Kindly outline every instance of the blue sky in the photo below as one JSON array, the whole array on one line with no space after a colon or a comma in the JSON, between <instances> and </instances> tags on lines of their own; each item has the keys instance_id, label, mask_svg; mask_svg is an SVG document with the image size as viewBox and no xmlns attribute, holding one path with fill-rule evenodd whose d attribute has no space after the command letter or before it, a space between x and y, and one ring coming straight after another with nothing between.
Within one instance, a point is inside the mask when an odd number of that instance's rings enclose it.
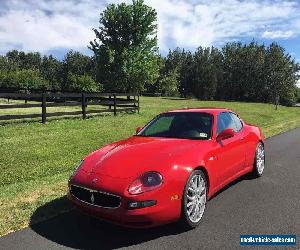
<instances>
[{"instance_id":1,"label":"blue sky","mask_svg":"<svg viewBox=\"0 0 300 250\"><path fill-rule=\"evenodd\" d=\"M252 0L247 1L229 0L145 0L146 4L155 8L158 13L158 37L161 54L166 54L168 50L178 46L193 50L199 46L221 46L227 42L236 41L248 42L253 39L267 45L273 41L278 42L300 63L300 1ZM67 50L71 49L80 51L86 54L92 54L87 48L88 42L94 38L93 28L98 27L99 14L105 7L109 3L132 2L125 0L65 0L0 0L0 54L4 54L11 49L17 49L27 51L38 51L44 54L53 54L61 59Z\"/></svg>"}]
</instances>

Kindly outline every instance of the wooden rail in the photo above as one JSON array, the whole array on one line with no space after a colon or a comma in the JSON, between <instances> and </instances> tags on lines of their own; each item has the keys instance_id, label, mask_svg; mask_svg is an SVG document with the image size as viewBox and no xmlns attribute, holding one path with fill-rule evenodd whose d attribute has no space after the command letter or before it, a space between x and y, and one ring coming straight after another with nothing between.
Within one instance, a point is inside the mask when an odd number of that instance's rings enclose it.
<instances>
[{"instance_id":1,"label":"wooden rail","mask_svg":"<svg viewBox=\"0 0 300 250\"><path fill-rule=\"evenodd\" d=\"M48 93L45 92L41 93L0 93L0 98L15 100L24 100L26 104L0 104L0 121L34 118L41 117L42 123L46 123L47 117L70 116L76 116L81 115L83 119L86 119L88 114L96 114L106 112L111 112L117 115L117 112L130 111L139 112L140 105L139 104L139 95L135 94L113 93ZM29 114L1 114L1 110L31 108L37 108L41 108L41 113ZM54 107L74 107L77 106L81 106L81 110L77 110L56 112L47 112L47 108ZM89 110L88 106L94 107L98 106L107 107L103 109L93 109ZM34 101L38 103L26 103L29 101Z\"/></svg>"}]
</instances>

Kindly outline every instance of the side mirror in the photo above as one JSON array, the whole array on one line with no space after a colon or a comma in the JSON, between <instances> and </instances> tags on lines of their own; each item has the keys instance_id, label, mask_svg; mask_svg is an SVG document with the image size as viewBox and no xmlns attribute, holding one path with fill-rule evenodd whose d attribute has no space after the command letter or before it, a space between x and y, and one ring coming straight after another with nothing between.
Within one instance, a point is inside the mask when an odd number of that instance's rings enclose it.
<instances>
[{"instance_id":1,"label":"side mirror","mask_svg":"<svg viewBox=\"0 0 300 250\"><path fill-rule=\"evenodd\" d=\"M217 136L216 141L219 142L226 139L232 138L235 134L234 130L229 128L227 129L225 129Z\"/></svg>"},{"instance_id":2,"label":"side mirror","mask_svg":"<svg viewBox=\"0 0 300 250\"><path fill-rule=\"evenodd\" d=\"M136 130L136 134L137 134L143 129L141 127L137 127Z\"/></svg>"}]
</instances>

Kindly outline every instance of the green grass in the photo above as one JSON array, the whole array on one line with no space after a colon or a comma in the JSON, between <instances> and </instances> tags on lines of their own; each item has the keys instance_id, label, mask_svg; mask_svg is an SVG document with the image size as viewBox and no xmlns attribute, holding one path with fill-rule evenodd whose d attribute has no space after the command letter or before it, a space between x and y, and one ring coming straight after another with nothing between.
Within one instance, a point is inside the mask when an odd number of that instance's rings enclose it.
<instances>
[{"instance_id":1,"label":"green grass","mask_svg":"<svg viewBox=\"0 0 300 250\"><path fill-rule=\"evenodd\" d=\"M254 103L222 102L205 102L193 100L142 97L140 114L119 114L115 117L110 115L94 117L84 121L79 118L54 120L46 124L35 122L0 125L0 168L1 172L0 179L0 236L28 225L30 221L35 222L55 215L70 208L67 202L63 202L56 206L47 206L43 212L31 219L37 209L54 200L63 196L67 189L67 179L79 161L90 152L106 144L134 134L135 128L143 125L159 112L184 107L223 107L230 108L239 113L244 120L261 127L266 137L300 126L300 108L294 108L280 107L276 112L273 105ZM22 113L22 110L5 110L11 114ZM34 109L25 109L30 113ZM40 112L40 109L34 111Z\"/></svg>"}]
</instances>

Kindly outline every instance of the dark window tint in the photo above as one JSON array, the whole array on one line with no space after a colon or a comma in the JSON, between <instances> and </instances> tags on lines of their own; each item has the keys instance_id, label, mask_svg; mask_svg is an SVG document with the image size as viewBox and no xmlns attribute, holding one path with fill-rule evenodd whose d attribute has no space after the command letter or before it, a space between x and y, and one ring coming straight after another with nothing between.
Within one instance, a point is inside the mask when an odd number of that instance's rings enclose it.
<instances>
[{"instance_id":1,"label":"dark window tint","mask_svg":"<svg viewBox=\"0 0 300 250\"><path fill-rule=\"evenodd\" d=\"M236 129L235 127L234 131L237 132L238 132L242 129L243 125L241 121L238 116L233 113L230 113L231 116L235 124Z\"/></svg>"},{"instance_id":2,"label":"dark window tint","mask_svg":"<svg viewBox=\"0 0 300 250\"><path fill-rule=\"evenodd\" d=\"M169 130L172 123L174 119L174 116L163 116L159 118L161 119L157 119L154 127L154 125L148 127L147 130L145 130L143 134L146 136L148 136L156 134L160 134L164 132Z\"/></svg>"},{"instance_id":3,"label":"dark window tint","mask_svg":"<svg viewBox=\"0 0 300 250\"><path fill-rule=\"evenodd\" d=\"M211 139L212 130L213 118L211 114L196 112L171 112L164 114L160 115L147 125L138 135L141 136L157 137L180 138L206 140Z\"/></svg>"},{"instance_id":4,"label":"dark window tint","mask_svg":"<svg viewBox=\"0 0 300 250\"><path fill-rule=\"evenodd\" d=\"M218 115L217 128L217 135L218 135L225 129L232 128L230 129L236 130L236 126L229 112L223 112Z\"/></svg>"}]
</instances>

